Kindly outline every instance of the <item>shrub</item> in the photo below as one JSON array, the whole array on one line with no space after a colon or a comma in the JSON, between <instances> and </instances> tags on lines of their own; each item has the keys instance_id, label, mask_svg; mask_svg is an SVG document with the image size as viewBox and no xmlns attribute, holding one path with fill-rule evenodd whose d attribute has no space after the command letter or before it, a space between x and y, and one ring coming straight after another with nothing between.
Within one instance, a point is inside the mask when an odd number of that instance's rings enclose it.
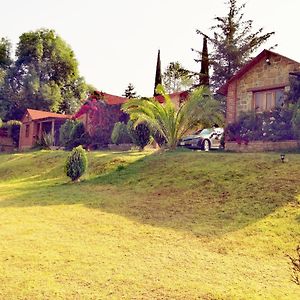
<instances>
[{"instance_id":1,"label":"shrub","mask_svg":"<svg viewBox=\"0 0 300 300\"><path fill-rule=\"evenodd\" d=\"M300 139L300 104L298 104L297 106L296 104L294 111L292 120L292 124L294 132L295 138Z\"/></svg>"},{"instance_id":2,"label":"shrub","mask_svg":"<svg viewBox=\"0 0 300 300\"><path fill-rule=\"evenodd\" d=\"M252 140L273 141L277 141L293 139L295 136L295 132L293 127L291 124L293 116L294 108L290 107L291 108L277 108L272 111L268 112L264 112L259 114L255 114L254 112L246 113L241 114L238 121L234 123L228 125L225 131L225 137L227 141L235 141L238 143L247 143Z\"/></svg>"},{"instance_id":3,"label":"shrub","mask_svg":"<svg viewBox=\"0 0 300 300\"><path fill-rule=\"evenodd\" d=\"M65 165L65 172L67 176L71 178L72 181L79 181L79 179L85 172L87 168L87 156L85 151L81 145L72 150L67 159Z\"/></svg>"},{"instance_id":4,"label":"shrub","mask_svg":"<svg viewBox=\"0 0 300 300\"><path fill-rule=\"evenodd\" d=\"M128 121L127 125L127 129L129 134L130 135L133 142L136 146L137 145L142 151L146 145L150 142L150 132L149 128L146 124L142 123L138 125L134 128L133 122L132 121Z\"/></svg>"},{"instance_id":5,"label":"shrub","mask_svg":"<svg viewBox=\"0 0 300 300\"><path fill-rule=\"evenodd\" d=\"M131 143L132 141L131 137L129 134L126 124L122 122L119 122L115 123L111 136L111 139L112 143L116 144Z\"/></svg>"},{"instance_id":6,"label":"shrub","mask_svg":"<svg viewBox=\"0 0 300 300\"><path fill-rule=\"evenodd\" d=\"M67 119L65 122L60 128L59 133L59 139L60 145L64 146L65 147L69 145L71 140L71 134L73 129L79 122L79 121Z\"/></svg>"},{"instance_id":7,"label":"shrub","mask_svg":"<svg viewBox=\"0 0 300 300\"><path fill-rule=\"evenodd\" d=\"M111 130L108 128L104 128L101 126L96 126L93 134L91 138L91 142L93 146L93 147L97 148L106 147L111 141L111 136L112 130Z\"/></svg>"},{"instance_id":8,"label":"shrub","mask_svg":"<svg viewBox=\"0 0 300 300\"><path fill-rule=\"evenodd\" d=\"M18 147L19 143L19 140L20 128L22 124L20 121L16 120L10 120L3 124L3 127L6 127L8 131L8 136L10 136L12 138L15 145L16 146Z\"/></svg>"},{"instance_id":9,"label":"shrub","mask_svg":"<svg viewBox=\"0 0 300 300\"><path fill-rule=\"evenodd\" d=\"M38 141L36 146L42 149L50 149L51 145L52 147L54 143L54 138L52 134L50 133L43 133L43 134L40 140Z\"/></svg>"},{"instance_id":10,"label":"shrub","mask_svg":"<svg viewBox=\"0 0 300 300\"><path fill-rule=\"evenodd\" d=\"M90 143L90 139L89 135L85 130L84 124L81 122L77 122L73 127L71 130L70 135L69 141L66 143L65 148L69 150L80 145L86 145Z\"/></svg>"}]
</instances>

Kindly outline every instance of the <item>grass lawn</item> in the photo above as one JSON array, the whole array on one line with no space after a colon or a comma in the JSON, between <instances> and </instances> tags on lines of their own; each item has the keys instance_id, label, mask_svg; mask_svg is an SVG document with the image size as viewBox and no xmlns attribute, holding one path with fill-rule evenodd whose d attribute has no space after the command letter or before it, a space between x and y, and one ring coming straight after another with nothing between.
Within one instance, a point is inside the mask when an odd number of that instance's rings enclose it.
<instances>
[{"instance_id":1,"label":"grass lawn","mask_svg":"<svg viewBox=\"0 0 300 300\"><path fill-rule=\"evenodd\" d=\"M300 299L300 287L291 281L291 268L286 254L295 255L295 248L300 242L300 154L287 154L288 163L281 163L279 153L251 154L182 151L160 154L133 152L118 153L106 152L89 153L89 168L81 183L74 184L63 174L63 167L67 154L56 150L0 155L0 299L228 299Z\"/></svg>"}]
</instances>

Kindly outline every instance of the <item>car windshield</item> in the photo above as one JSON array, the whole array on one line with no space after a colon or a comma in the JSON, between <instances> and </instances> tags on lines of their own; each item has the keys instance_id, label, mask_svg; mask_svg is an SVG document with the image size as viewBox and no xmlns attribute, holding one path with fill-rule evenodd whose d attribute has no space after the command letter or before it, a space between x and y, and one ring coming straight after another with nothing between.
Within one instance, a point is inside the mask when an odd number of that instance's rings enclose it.
<instances>
[{"instance_id":1,"label":"car windshield","mask_svg":"<svg viewBox=\"0 0 300 300\"><path fill-rule=\"evenodd\" d=\"M197 133L201 135L201 136L205 136L211 134L214 130L211 128L207 128L203 129L201 132Z\"/></svg>"}]
</instances>

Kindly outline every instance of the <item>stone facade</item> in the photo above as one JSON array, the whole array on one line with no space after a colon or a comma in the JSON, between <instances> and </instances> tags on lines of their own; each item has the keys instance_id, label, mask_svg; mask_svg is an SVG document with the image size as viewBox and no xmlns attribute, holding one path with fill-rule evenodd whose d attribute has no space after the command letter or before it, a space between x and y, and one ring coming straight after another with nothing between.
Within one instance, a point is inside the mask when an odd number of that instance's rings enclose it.
<instances>
[{"instance_id":1,"label":"stone facade","mask_svg":"<svg viewBox=\"0 0 300 300\"><path fill-rule=\"evenodd\" d=\"M243 144L239 144L236 142L226 142L225 147L226 151L243 152L254 152L273 151L277 151L292 150L299 149L300 145L299 141L293 140L290 140L286 141L280 141L276 142L266 141L251 141L247 144L241 143Z\"/></svg>"},{"instance_id":2,"label":"stone facade","mask_svg":"<svg viewBox=\"0 0 300 300\"><path fill-rule=\"evenodd\" d=\"M286 93L289 88L289 73L293 71L300 71L300 64L297 62L273 52L265 50L260 54L228 81L225 88L226 92L224 93L227 97L227 103L226 122L227 124L236 121L241 112L246 111L250 111L254 109L253 98L253 91L259 91L270 90L278 88L283 88Z\"/></svg>"}]
</instances>

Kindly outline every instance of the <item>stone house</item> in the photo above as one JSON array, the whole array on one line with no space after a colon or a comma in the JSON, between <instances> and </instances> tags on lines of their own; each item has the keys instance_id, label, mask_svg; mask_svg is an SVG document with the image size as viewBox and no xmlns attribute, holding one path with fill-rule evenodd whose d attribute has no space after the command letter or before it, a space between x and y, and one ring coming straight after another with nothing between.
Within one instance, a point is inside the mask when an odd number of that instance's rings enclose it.
<instances>
[{"instance_id":1,"label":"stone house","mask_svg":"<svg viewBox=\"0 0 300 300\"><path fill-rule=\"evenodd\" d=\"M22 150L32 148L36 143L41 138L44 133L50 133L54 138L54 146L59 144L59 130L61 126L66 120L71 118L71 116L67 115L49 112L30 109L27 109L22 119L21 120L22 124L20 129L19 142L19 149Z\"/></svg>"},{"instance_id":2,"label":"stone house","mask_svg":"<svg viewBox=\"0 0 300 300\"><path fill-rule=\"evenodd\" d=\"M226 113L226 123L228 124L236 121L241 112L254 111L259 112L271 110L273 107L282 106L286 93L289 89L289 77L291 73L300 71L300 63L297 62L289 58L268 50L264 50L242 68L221 87L218 91L218 93L226 96L226 102L227 106Z\"/></svg>"}]
</instances>

